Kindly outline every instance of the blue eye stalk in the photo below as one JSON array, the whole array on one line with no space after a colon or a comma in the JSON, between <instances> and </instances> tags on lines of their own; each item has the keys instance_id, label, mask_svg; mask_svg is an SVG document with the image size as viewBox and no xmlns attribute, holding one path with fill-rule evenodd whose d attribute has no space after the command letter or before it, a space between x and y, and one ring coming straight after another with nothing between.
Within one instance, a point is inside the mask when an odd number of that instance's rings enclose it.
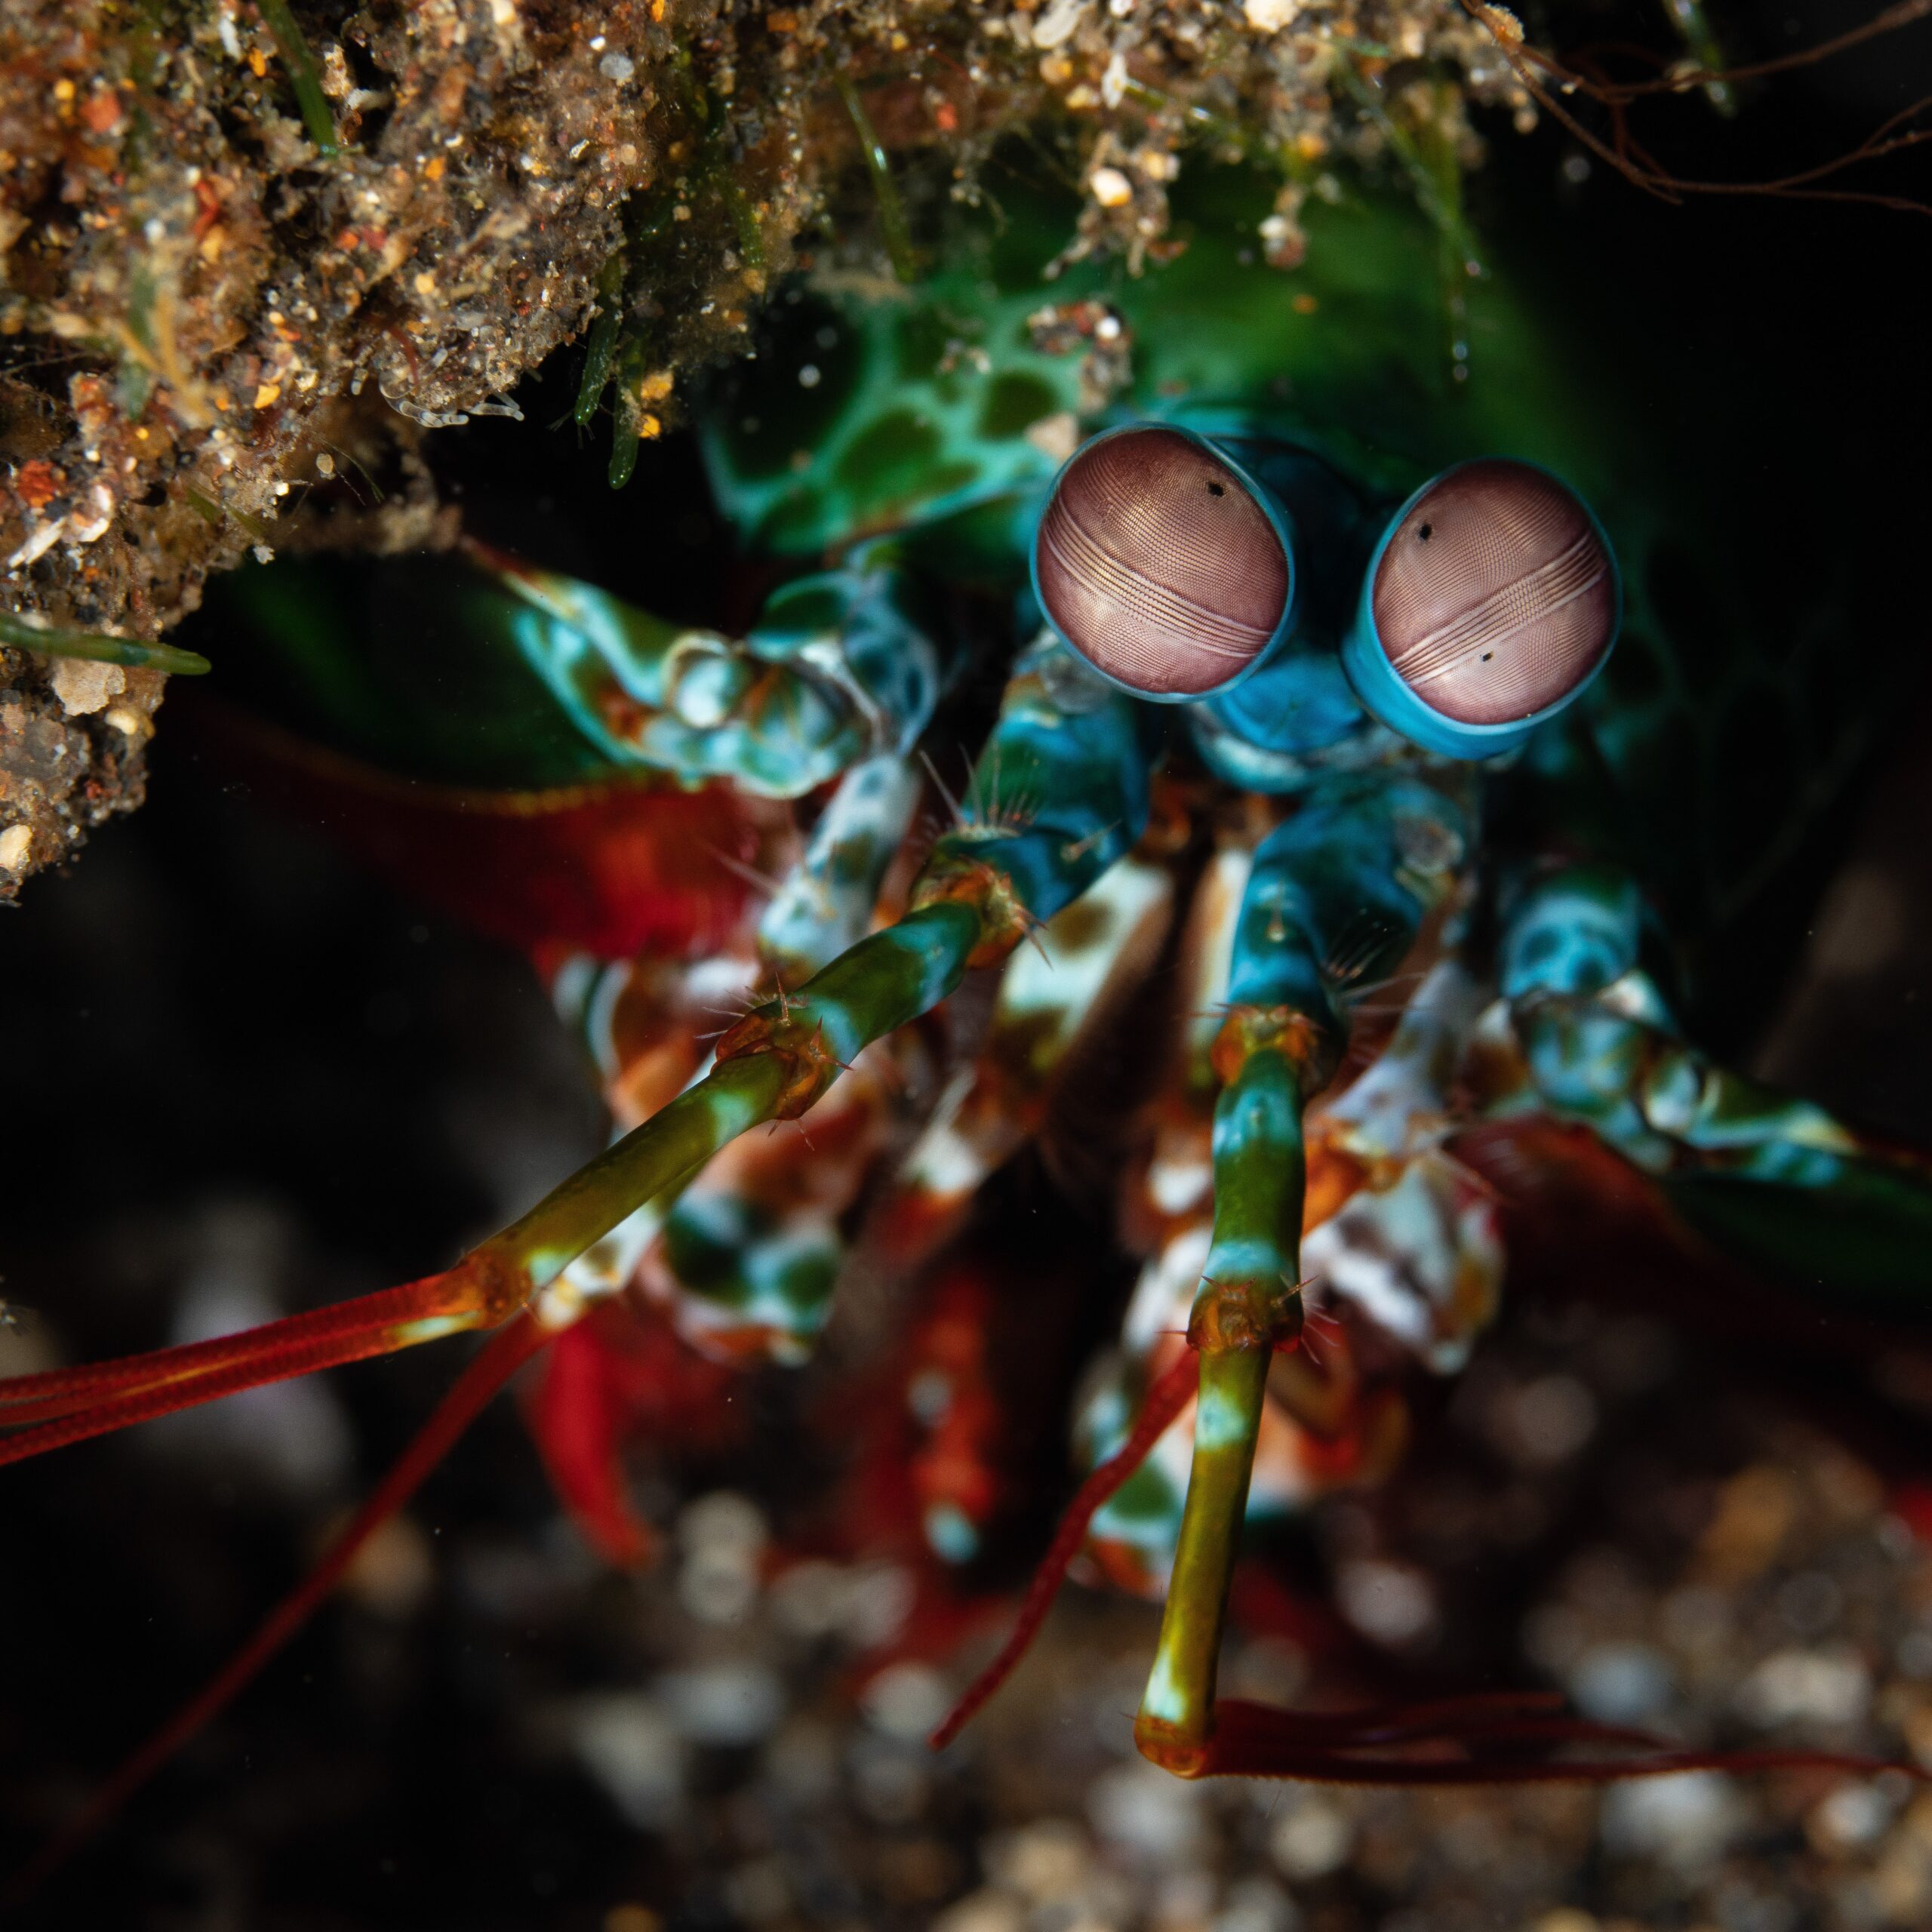
<instances>
[{"instance_id":1,"label":"blue eye stalk","mask_svg":"<svg viewBox=\"0 0 1932 1932\"><path fill-rule=\"evenodd\" d=\"M1457 758L1483 758L1509 750L1580 696L1607 659L1620 620L1620 583L1609 544L1586 506L1557 478L1527 463L1486 458L1451 468L1420 489L1395 512L1369 561L1355 620L1341 648L1342 669L1356 699L1377 720L1427 751ZM1057 476L1032 545L1032 583L1041 609L1065 642L1112 682L1144 699L1182 704L1227 694L1276 653L1294 629L1298 586L1294 519L1284 504L1215 441L1174 425L1140 423L1104 432L1078 450Z\"/></svg>"},{"instance_id":2,"label":"blue eye stalk","mask_svg":"<svg viewBox=\"0 0 1932 1932\"><path fill-rule=\"evenodd\" d=\"M1603 668L1619 632L1621 582L1610 543L1586 505L1556 478L1534 465L1486 458L1452 467L1417 491L1395 512L1368 564L1355 623L1342 647L1343 669L1357 698L1380 721L1426 750L1457 759L1481 759L1515 749L1537 727L1572 704Z\"/></svg>"}]
</instances>

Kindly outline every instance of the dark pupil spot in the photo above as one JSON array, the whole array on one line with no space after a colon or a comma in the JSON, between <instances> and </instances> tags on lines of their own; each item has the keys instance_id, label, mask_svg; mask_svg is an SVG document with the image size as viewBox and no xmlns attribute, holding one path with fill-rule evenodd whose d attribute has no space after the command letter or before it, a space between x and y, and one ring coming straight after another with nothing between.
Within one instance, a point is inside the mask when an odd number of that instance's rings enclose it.
<instances>
[{"instance_id":1,"label":"dark pupil spot","mask_svg":"<svg viewBox=\"0 0 1932 1932\"><path fill-rule=\"evenodd\" d=\"M1420 526L1418 534L1419 540L1424 542L1429 540L1432 534L1432 524L1426 521Z\"/></svg>"},{"instance_id":2,"label":"dark pupil spot","mask_svg":"<svg viewBox=\"0 0 1932 1932\"><path fill-rule=\"evenodd\" d=\"M1494 654L1493 651L1484 651L1481 655L1481 661L1485 662L1492 661Z\"/></svg>"},{"instance_id":3,"label":"dark pupil spot","mask_svg":"<svg viewBox=\"0 0 1932 1932\"><path fill-rule=\"evenodd\" d=\"M1223 497L1226 494L1224 487L1217 482L1210 481L1208 485L1209 493L1217 497Z\"/></svg>"}]
</instances>

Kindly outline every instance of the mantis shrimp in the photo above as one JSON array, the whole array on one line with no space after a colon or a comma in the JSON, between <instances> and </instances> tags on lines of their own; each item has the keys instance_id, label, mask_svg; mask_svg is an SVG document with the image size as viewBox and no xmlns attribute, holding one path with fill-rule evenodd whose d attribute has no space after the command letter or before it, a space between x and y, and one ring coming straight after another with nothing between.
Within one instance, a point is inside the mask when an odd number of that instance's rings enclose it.
<instances>
[{"instance_id":1,"label":"mantis shrimp","mask_svg":"<svg viewBox=\"0 0 1932 1932\"><path fill-rule=\"evenodd\" d=\"M541 888L552 992L599 1065L620 1132L605 1152L445 1271L234 1336L0 1383L8 1463L249 1388L470 1331L491 1334L436 1419L286 1612L104 1795L111 1803L254 1669L494 1391L543 1353L537 1429L565 1498L601 1549L634 1560L648 1540L620 1491L615 1451L647 1405L622 1370L670 1331L712 1364L802 1360L825 1324L860 1206L902 1271L933 1268L988 1180L1038 1127L1057 1083L1168 960L1179 993L1122 1192L1122 1221L1146 1261L1115 1370L1091 1395L1078 1432L1091 1473L1028 1607L1023 1639L1072 1556L1167 1605L1134 1736L1171 1772L1420 1782L1619 1774L1709 1762L1510 1694L1318 1717L1218 1697L1216 1666L1243 1524L1390 1467L1401 1447L1403 1374L1460 1367L1495 1308L1503 1266L1491 1189L1457 1143L1588 1144L1740 1258L1878 1300L1923 1287L1932 1192L1923 1161L1721 1066L1688 1032L1661 920L1697 898L1683 826L1704 814L1742 872L1783 828L1728 819L1731 792L1703 789L1699 652L1671 592L1683 514L1526 297L1499 278L1467 293L1480 378L1444 395L1432 238L1414 213L1365 199L1321 211L1297 298L1246 245L1266 204L1244 171L1201 166L1176 194L1192 245L1137 278L1091 259L1044 274L1064 217L1026 191L952 217L940 266L906 291L830 266L782 305L775 346L716 385L701 430L719 506L790 574L738 638L681 625L483 544L380 578L389 633L441 634L463 654L448 737L491 781L552 800L547 832L570 862ZM315 572L275 565L235 586L226 623L256 635L306 712L368 742L396 716L398 653L337 608ZM925 1538L943 1560L972 1554L986 1514L969 1373L934 1398L915 1474ZM923 760L936 725L1003 666L1003 690L960 798ZM979 1037L950 1058L931 1019L976 975L997 976ZM1365 992L1407 989L1392 1034L1365 1023ZM891 1144L908 1088L930 1095L908 1151ZM1829 680L1830 640L1804 639L1802 674ZM930 786L948 808L936 837L917 826Z\"/></svg>"}]
</instances>

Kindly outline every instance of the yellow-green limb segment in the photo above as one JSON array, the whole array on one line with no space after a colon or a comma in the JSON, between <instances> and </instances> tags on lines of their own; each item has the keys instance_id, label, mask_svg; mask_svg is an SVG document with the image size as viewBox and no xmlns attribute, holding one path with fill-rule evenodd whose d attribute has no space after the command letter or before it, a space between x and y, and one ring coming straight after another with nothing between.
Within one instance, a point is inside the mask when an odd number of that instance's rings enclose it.
<instances>
[{"instance_id":1,"label":"yellow-green limb segment","mask_svg":"<svg viewBox=\"0 0 1932 1932\"><path fill-rule=\"evenodd\" d=\"M1299 1337L1302 1314L1297 1269L1305 1177L1298 1029L1254 1026L1254 1015L1235 1014L1223 1036L1241 1057L1217 1106L1213 1146L1215 1208L1212 1246L1190 1321L1189 1339L1199 1358L1193 1463L1157 1653L1134 1731L1143 1755L1181 1776L1200 1775L1208 1769L1218 1656L1272 1355Z\"/></svg>"}]
</instances>

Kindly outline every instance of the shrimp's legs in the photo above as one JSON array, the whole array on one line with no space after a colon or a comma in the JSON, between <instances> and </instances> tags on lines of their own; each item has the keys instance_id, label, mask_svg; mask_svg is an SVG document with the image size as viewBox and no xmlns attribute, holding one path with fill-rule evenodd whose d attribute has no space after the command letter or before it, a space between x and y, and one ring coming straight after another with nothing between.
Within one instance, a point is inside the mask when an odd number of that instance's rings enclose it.
<instances>
[{"instance_id":1,"label":"shrimp's legs","mask_svg":"<svg viewBox=\"0 0 1932 1932\"><path fill-rule=\"evenodd\" d=\"M1223 1090L1216 1107L1212 1147L1214 1211L1212 1244L1189 1324L1189 1341L1199 1355L1199 1389L1192 1466L1157 1654L1135 1730L1143 1755L1183 1776L1211 1770L1218 1653L1272 1352L1296 1344L1302 1324L1298 1261L1306 1178L1301 1112L1332 1073L1346 1041L1336 999L1340 961L1380 977L1408 948L1426 911L1446 893L1463 841L1459 813L1447 798L1409 779L1344 780L1313 795L1257 849L1236 925L1227 1012L1214 1054Z\"/></svg>"},{"instance_id":2,"label":"shrimp's legs","mask_svg":"<svg viewBox=\"0 0 1932 1932\"><path fill-rule=\"evenodd\" d=\"M249 1387L506 1320L627 1215L694 1171L723 1145L756 1123L804 1114L866 1044L929 1010L952 991L968 965L995 963L1131 848L1146 819L1151 738L1144 712L1048 645L1026 654L1017 668L983 763L978 811L941 837L921 873L906 917L854 945L794 992L755 1009L723 1037L712 1071L444 1274L231 1337L108 1364L0 1381L0 1424L21 1426L0 1447L1 1464Z\"/></svg>"}]
</instances>

